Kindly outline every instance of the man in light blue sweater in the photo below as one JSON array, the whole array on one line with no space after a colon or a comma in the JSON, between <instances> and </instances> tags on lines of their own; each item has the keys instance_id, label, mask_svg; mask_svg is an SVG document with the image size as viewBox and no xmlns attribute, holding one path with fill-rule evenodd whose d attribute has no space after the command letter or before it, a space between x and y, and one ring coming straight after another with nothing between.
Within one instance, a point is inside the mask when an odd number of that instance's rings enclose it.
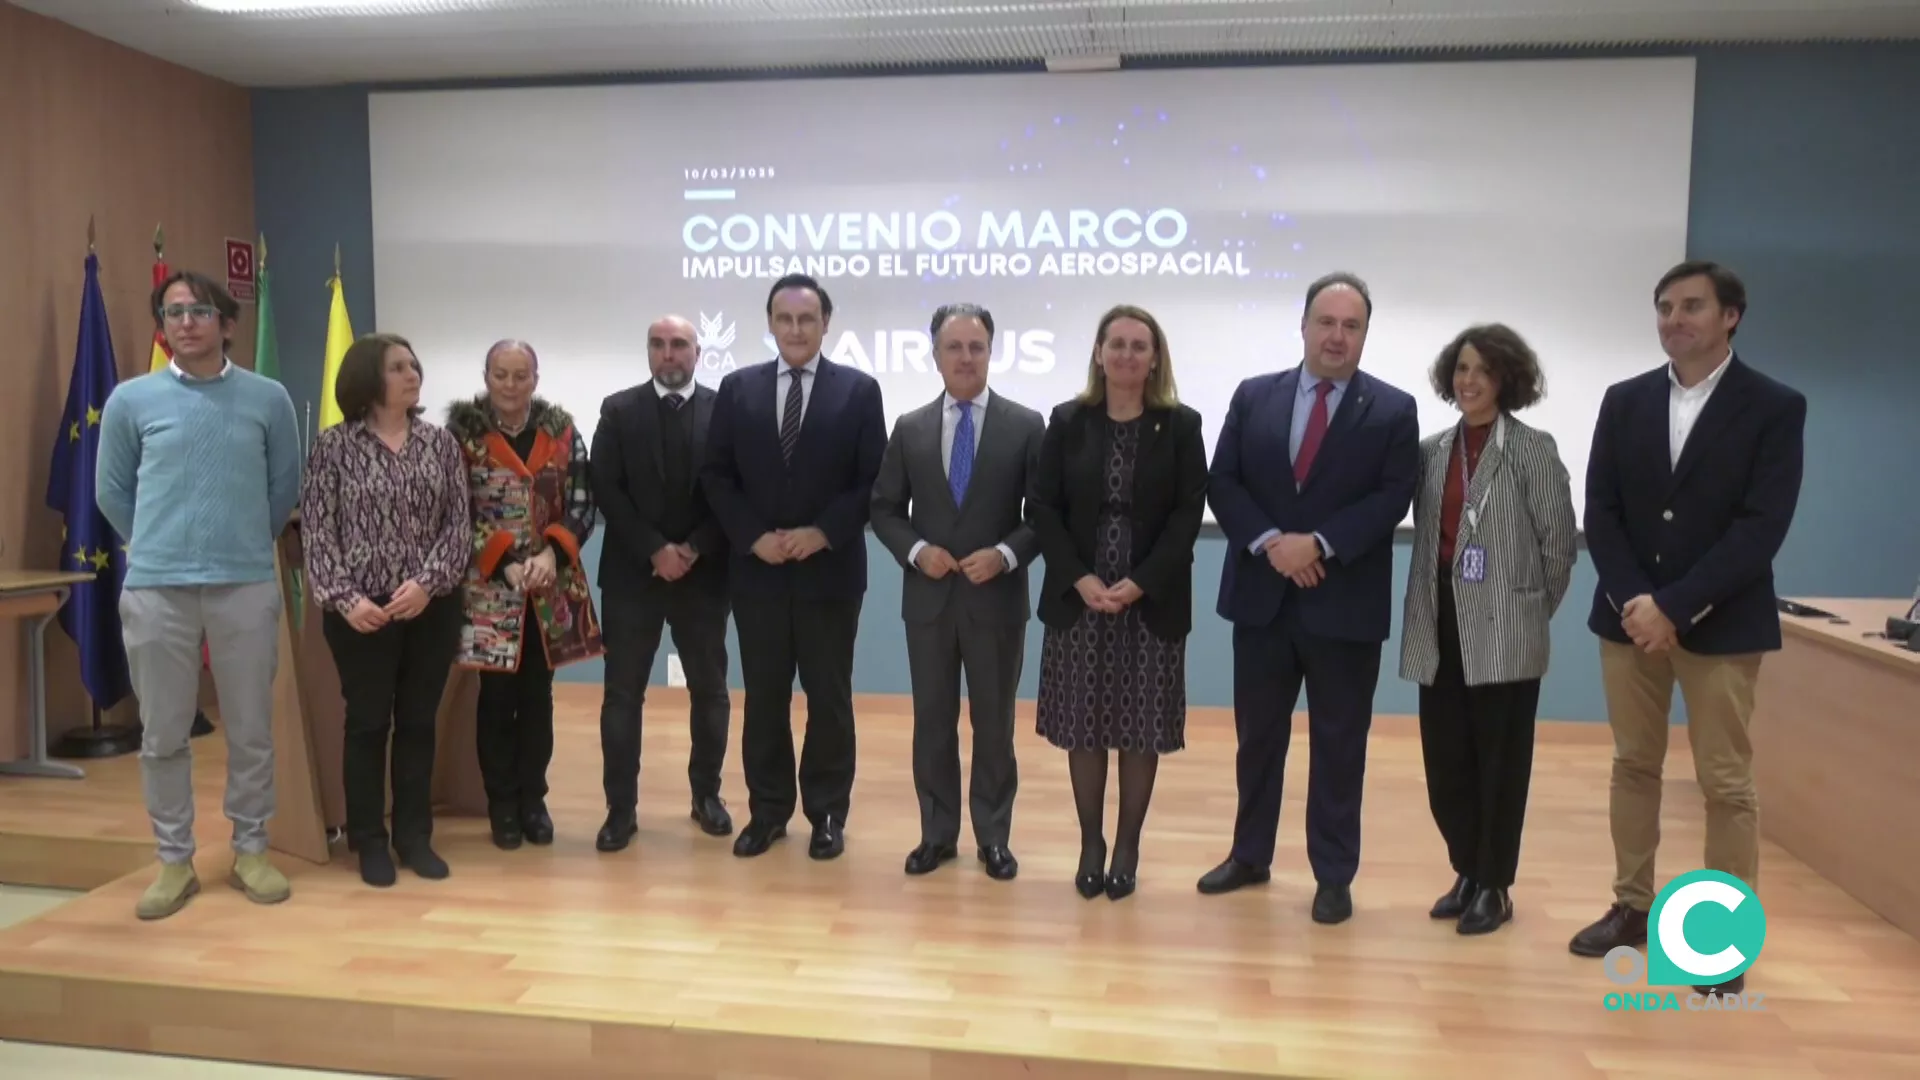
<instances>
[{"instance_id":1,"label":"man in light blue sweater","mask_svg":"<svg viewBox=\"0 0 1920 1080\"><path fill-rule=\"evenodd\" d=\"M197 891L190 733L196 711L203 635L208 646L228 748L225 812L233 824L235 860L228 882L258 903L277 903L291 895L287 879L267 859L267 823L275 809L272 709L281 604L273 546L300 498L303 458L292 401L280 383L234 366L225 355L239 307L224 289L204 276L184 271L171 276L153 293L153 312L175 357L169 368L130 380L112 392L102 413L97 469L97 505L127 544L127 569L120 604L124 640L144 728L141 764L147 807L156 835L161 872L136 905L140 919L160 919L179 911Z\"/></svg>"}]
</instances>

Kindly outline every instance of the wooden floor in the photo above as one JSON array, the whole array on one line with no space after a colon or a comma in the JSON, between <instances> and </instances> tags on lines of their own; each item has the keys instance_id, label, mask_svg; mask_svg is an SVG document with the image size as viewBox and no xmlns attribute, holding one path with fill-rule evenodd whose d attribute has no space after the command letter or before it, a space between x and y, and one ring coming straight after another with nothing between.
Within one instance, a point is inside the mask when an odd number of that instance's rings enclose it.
<instances>
[{"instance_id":1,"label":"wooden floor","mask_svg":"<svg viewBox=\"0 0 1920 1080\"><path fill-rule=\"evenodd\" d=\"M227 827L219 812L219 735L197 741L204 893L174 919L141 925L131 910L151 871L134 759L92 763L85 782L0 779L0 833L62 834L139 848L137 871L0 936L0 1037L391 1074L480 1076L1157 1077L1199 1072L1322 1077L1909 1077L1920 1075L1920 946L1770 845L1762 853L1770 935L1747 989L1765 996L1761 1013L1623 1014L1604 1009L1601 967L1566 952L1567 938L1606 908L1612 867L1606 817L1609 750L1603 727L1543 724L1513 924L1490 938L1463 939L1424 913L1451 878L1426 807L1418 743L1405 720L1382 719L1372 743L1356 918L1338 928L1313 925L1302 837L1306 737L1297 737L1273 883L1225 897L1198 896L1194 880L1226 853L1235 805L1230 714L1196 710L1186 752L1165 759L1143 844L1139 893L1120 903L1081 900L1070 886L1079 846L1063 757L1022 726L1014 848L1023 865L1016 883L989 881L970 854L923 879L900 871L918 833L904 700L868 699L859 706L859 771L844 858L821 865L805 857L805 829L758 860L738 860L686 818L684 697L655 690L637 845L612 857L592 850L601 815L596 688L562 684L552 806L560 837L550 849L494 850L479 820L442 820L437 839L453 877L368 890L344 851L329 866L292 865L293 900L263 909L225 886ZM1662 878L1698 866L1702 816L1683 739L1674 740ZM735 754L724 791L739 823L747 810Z\"/></svg>"}]
</instances>

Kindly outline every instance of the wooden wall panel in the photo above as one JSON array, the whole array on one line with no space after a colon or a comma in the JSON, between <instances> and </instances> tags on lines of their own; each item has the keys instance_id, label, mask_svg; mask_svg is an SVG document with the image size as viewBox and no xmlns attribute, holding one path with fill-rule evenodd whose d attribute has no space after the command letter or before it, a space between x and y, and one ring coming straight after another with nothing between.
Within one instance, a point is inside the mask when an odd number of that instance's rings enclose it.
<instances>
[{"instance_id":1,"label":"wooden wall panel","mask_svg":"<svg viewBox=\"0 0 1920 1080\"><path fill-rule=\"evenodd\" d=\"M172 65L0 2L0 199L0 325L7 335L0 356L0 460L0 568L49 567L58 561L60 518L44 505L49 459L74 359L89 215L94 218L103 287L121 379L142 373L148 362L153 325L147 310L155 226L164 226L168 264L223 275L225 238L254 236L250 106L246 90ZM0 760L22 757L26 747L24 649L18 626L0 626ZM55 626L49 630L49 710L54 732L90 721L90 703L79 683L74 644ZM245 306L231 354L236 363L252 363L253 311Z\"/></svg>"}]
</instances>

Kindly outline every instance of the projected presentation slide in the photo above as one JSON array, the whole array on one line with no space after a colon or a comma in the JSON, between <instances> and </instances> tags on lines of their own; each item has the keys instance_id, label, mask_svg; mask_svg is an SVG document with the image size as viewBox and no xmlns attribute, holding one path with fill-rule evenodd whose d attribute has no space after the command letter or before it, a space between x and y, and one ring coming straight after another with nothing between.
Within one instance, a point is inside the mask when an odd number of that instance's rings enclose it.
<instances>
[{"instance_id":1,"label":"projected presentation slide","mask_svg":"<svg viewBox=\"0 0 1920 1080\"><path fill-rule=\"evenodd\" d=\"M1423 434L1455 421L1425 381L1431 359L1461 329L1484 320L1510 323L1541 352L1550 396L1522 418L1555 434L1579 490L1594 417L1605 385L1661 363L1650 291L1661 273L1685 256L1694 62L1681 58L814 80L380 93L370 99L378 328L408 335L420 349L430 407L479 392L484 350L501 337L526 338L541 355L541 393L571 409L590 431L604 396L646 379L645 328L660 313L681 313L700 330L703 383L775 355L764 312L769 285L789 271L819 277L835 304L823 351L880 379L890 420L940 394L927 321L942 302L984 303L998 324L992 388L1044 412L1085 386L1097 320L1114 303L1141 305L1164 323L1181 398L1203 414L1210 448L1238 381L1299 363L1302 292L1317 275L1348 269L1370 282L1376 309L1362 365L1422 400Z\"/></svg>"}]
</instances>

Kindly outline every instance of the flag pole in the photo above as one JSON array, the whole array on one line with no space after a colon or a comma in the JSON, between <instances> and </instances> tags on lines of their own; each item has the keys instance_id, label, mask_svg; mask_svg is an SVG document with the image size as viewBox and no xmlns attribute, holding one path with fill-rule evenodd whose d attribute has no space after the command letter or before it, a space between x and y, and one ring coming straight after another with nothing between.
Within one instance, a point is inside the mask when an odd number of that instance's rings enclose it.
<instances>
[{"instance_id":1,"label":"flag pole","mask_svg":"<svg viewBox=\"0 0 1920 1080\"><path fill-rule=\"evenodd\" d=\"M63 733L49 749L50 756L65 759L98 759L124 755L138 751L142 745L143 731L140 723L104 725L101 707L90 696L90 724L83 728L72 728ZM90 260L97 256L96 216L90 213L87 228L87 253ZM70 594L67 603L76 603L76 597Z\"/></svg>"}]
</instances>

